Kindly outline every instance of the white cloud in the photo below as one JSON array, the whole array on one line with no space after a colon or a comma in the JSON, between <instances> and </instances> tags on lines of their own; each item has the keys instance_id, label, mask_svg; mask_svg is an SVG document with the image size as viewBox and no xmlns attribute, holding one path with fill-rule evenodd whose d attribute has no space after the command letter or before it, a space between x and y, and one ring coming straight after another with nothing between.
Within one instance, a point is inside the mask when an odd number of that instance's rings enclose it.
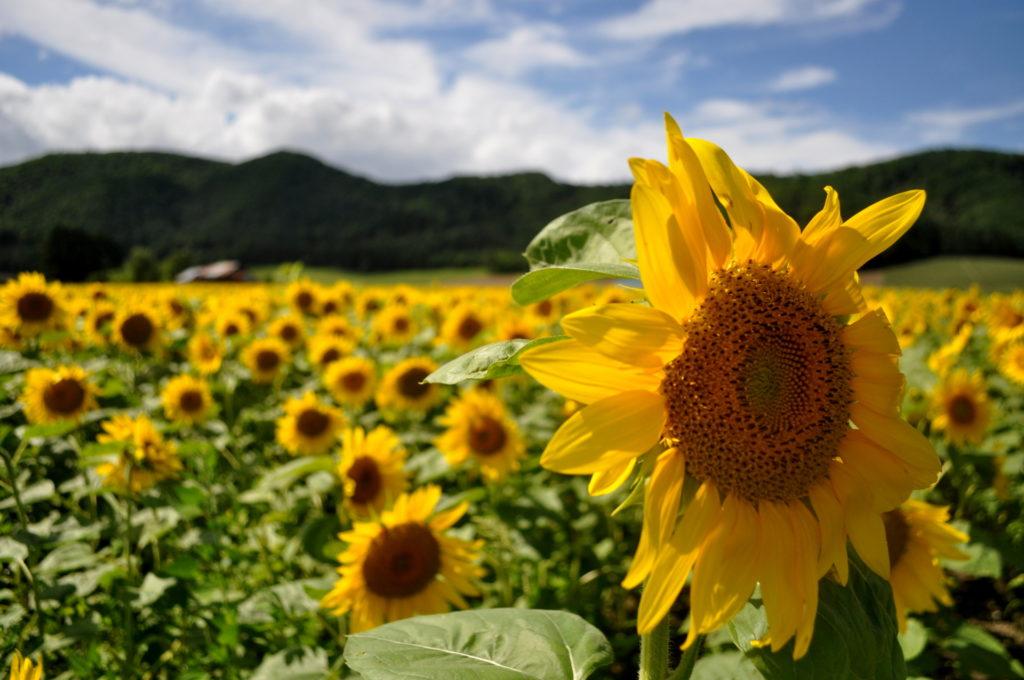
<instances>
[{"instance_id":1,"label":"white cloud","mask_svg":"<svg viewBox=\"0 0 1024 680\"><path fill-rule=\"evenodd\" d=\"M783 72L768 84L768 90L775 92L789 92L816 88L836 81L836 72L832 69L819 66L806 66Z\"/></svg>"},{"instance_id":2,"label":"white cloud","mask_svg":"<svg viewBox=\"0 0 1024 680\"><path fill-rule=\"evenodd\" d=\"M502 37L479 42L467 49L464 56L472 62L488 71L506 76L518 76L537 68L546 67L580 67L589 63L589 59L569 45L565 39L565 32L558 26L547 24L525 26L513 29Z\"/></svg>"},{"instance_id":3,"label":"white cloud","mask_svg":"<svg viewBox=\"0 0 1024 680\"><path fill-rule=\"evenodd\" d=\"M969 128L980 124L1009 119L1024 115L1024 100L1017 100L1003 104L977 107L949 107L920 111L909 114L908 121L916 127L923 140L930 143L954 142L960 139L964 132Z\"/></svg>"},{"instance_id":4,"label":"white cloud","mask_svg":"<svg viewBox=\"0 0 1024 680\"><path fill-rule=\"evenodd\" d=\"M633 12L608 19L600 24L599 29L603 35L620 40L644 40L691 32L696 30L727 26L751 26L790 23L794 24L841 19L859 15L879 0L651 0Z\"/></svg>"}]
</instances>

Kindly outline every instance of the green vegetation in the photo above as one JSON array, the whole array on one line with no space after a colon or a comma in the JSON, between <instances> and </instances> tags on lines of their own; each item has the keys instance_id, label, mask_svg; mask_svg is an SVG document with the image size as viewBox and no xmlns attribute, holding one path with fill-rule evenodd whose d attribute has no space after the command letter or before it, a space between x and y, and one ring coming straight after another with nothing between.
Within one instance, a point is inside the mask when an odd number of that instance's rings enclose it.
<instances>
[{"instance_id":1,"label":"green vegetation","mask_svg":"<svg viewBox=\"0 0 1024 680\"><path fill-rule=\"evenodd\" d=\"M1024 288L1024 260L1008 258L988 257L941 257L900 265L870 272L868 276L880 275L880 280L867 279L872 283L890 286L930 288L966 288L976 283L987 291L1006 291Z\"/></svg>"},{"instance_id":2,"label":"green vegetation","mask_svg":"<svg viewBox=\"0 0 1024 680\"><path fill-rule=\"evenodd\" d=\"M463 177L437 182L397 185L376 184L299 154L281 152L236 165L163 153L54 154L0 170L0 272L39 268L46 263L45 243L55 227L74 228L97 239L110 239L122 253L144 245L159 259L181 250L201 255L203 261L232 257L248 264L301 260L313 266L333 266L356 272L471 266L503 271L526 264L519 255L540 227L573 208L601 200L628 197L629 185L575 186L556 182L537 172L494 177ZM821 207L825 183L838 188L847 215L890 193L913 187L928 189L930 199L918 226L874 264L885 266L941 254L1024 256L1024 156L980 151L936 151L824 174L761 178L782 206L803 223Z\"/></svg>"}]
</instances>

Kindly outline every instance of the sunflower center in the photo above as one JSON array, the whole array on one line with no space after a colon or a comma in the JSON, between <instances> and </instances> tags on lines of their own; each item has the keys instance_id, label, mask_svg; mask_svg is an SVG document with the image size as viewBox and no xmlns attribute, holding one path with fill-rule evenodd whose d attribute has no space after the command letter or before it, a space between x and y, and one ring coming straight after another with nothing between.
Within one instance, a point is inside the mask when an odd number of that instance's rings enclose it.
<instances>
[{"instance_id":1,"label":"sunflower center","mask_svg":"<svg viewBox=\"0 0 1024 680\"><path fill-rule=\"evenodd\" d=\"M472 422L469 429L469 444L474 453L485 456L493 455L503 448L507 439L507 435L501 422L489 416L481 416Z\"/></svg>"},{"instance_id":2,"label":"sunflower center","mask_svg":"<svg viewBox=\"0 0 1024 680\"><path fill-rule=\"evenodd\" d=\"M782 501L804 497L814 483L824 478L840 442L847 432L852 394L849 356L840 336L840 325L821 308L820 302L785 275L760 264L751 263L715 274L705 300L685 325L686 341L683 353L666 365L661 389L669 412L664 435L685 453L688 473L751 501L763 500Z\"/></svg>"},{"instance_id":3,"label":"sunflower center","mask_svg":"<svg viewBox=\"0 0 1024 680\"><path fill-rule=\"evenodd\" d=\"M359 504L365 504L376 498L381 489L382 480L379 468L375 460L368 456L361 456L354 461L347 472L347 476L355 482L355 488L351 496L352 501Z\"/></svg>"},{"instance_id":4,"label":"sunflower center","mask_svg":"<svg viewBox=\"0 0 1024 680\"><path fill-rule=\"evenodd\" d=\"M102 329L104 325L112 321L114 314L108 311L109 312L101 312L94 317L93 324L94 330L98 331Z\"/></svg>"},{"instance_id":5,"label":"sunflower center","mask_svg":"<svg viewBox=\"0 0 1024 680\"><path fill-rule=\"evenodd\" d=\"M467 315L461 322L458 328L458 334L460 338L467 341L471 340L479 334L483 328L483 324L473 315Z\"/></svg>"},{"instance_id":6,"label":"sunflower center","mask_svg":"<svg viewBox=\"0 0 1024 680\"><path fill-rule=\"evenodd\" d=\"M884 513L882 517L885 531L890 567L894 567L906 551L909 535L909 526L903 514L898 508Z\"/></svg>"},{"instance_id":7,"label":"sunflower center","mask_svg":"<svg viewBox=\"0 0 1024 680\"><path fill-rule=\"evenodd\" d=\"M127 344L136 347L141 347L146 345L152 336L155 329L153 323L145 314L139 313L135 313L126 318L122 323L120 328L122 337Z\"/></svg>"},{"instance_id":8,"label":"sunflower center","mask_svg":"<svg viewBox=\"0 0 1024 680\"><path fill-rule=\"evenodd\" d=\"M977 410L974 402L968 395L957 395L950 401L949 408L949 415L954 422L960 425L969 425L975 422Z\"/></svg>"},{"instance_id":9,"label":"sunflower center","mask_svg":"<svg viewBox=\"0 0 1024 680\"><path fill-rule=\"evenodd\" d=\"M306 291L301 291L296 297L296 303L299 308L304 311L308 310L313 305L313 298L312 294Z\"/></svg>"},{"instance_id":10,"label":"sunflower center","mask_svg":"<svg viewBox=\"0 0 1024 680\"><path fill-rule=\"evenodd\" d=\"M281 359L277 352L267 349L259 351L256 356L256 365L260 371L267 372L275 370L280 363Z\"/></svg>"},{"instance_id":11,"label":"sunflower center","mask_svg":"<svg viewBox=\"0 0 1024 680\"><path fill-rule=\"evenodd\" d=\"M547 317L552 313L553 309L553 303L549 300L544 300L536 304L535 310L538 315L543 317Z\"/></svg>"},{"instance_id":12,"label":"sunflower center","mask_svg":"<svg viewBox=\"0 0 1024 680\"><path fill-rule=\"evenodd\" d=\"M190 389L182 392L179 398L179 404L181 409L188 413L194 413L202 410L204 403L203 395L197 390Z\"/></svg>"},{"instance_id":13,"label":"sunflower center","mask_svg":"<svg viewBox=\"0 0 1024 680\"><path fill-rule=\"evenodd\" d=\"M408 331L410 326L409 318L403 317L399 317L394 320L393 325L394 332L399 333L404 333Z\"/></svg>"},{"instance_id":14,"label":"sunflower center","mask_svg":"<svg viewBox=\"0 0 1024 680\"><path fill-rule=\"evenodd\" d=\"M339 307L337 302L333 300L328 300L323 304L322 308L323 314L330 314L334 313L338 311Z\"/></svg>"},{"instance_id":15,"label":"sunflower center","mask_svg":"<svg viewBox=\"0 0 1024 680\"><path fill-rule=\"evenodd\" d=\"M346 391L355 393L363 389L367 381L366 375L360 372L355 371L344 374L341 380L342 385Z\"/></svg>"},{"instance_id":16,"label":"sunflower center","mask_svg":"<svg viewBox=\"0 0 1024 680\"><path fill-rule=\"evenodd\" d=\"M71 414L81 407L85 399L86 393L81 384L73 378L64 378L48 386L43 393L43 400L45 405L50 412L62 414Z\"/></svg>"},{"instance_id":17,"label":"sunflower center","mask_svg":"<svg viewBox=\"0 0 1024 680\"><path fill-rule=\"evenodd\" d=\"M303 435L313 438L322 435L327 429L330 423L330 416L317 409L311 408L305 410L300 413L297 419L297 428Z\"/></svg>"},{"instance_id":18,"label":"sunflower center","mask_svg":"<svg viewBox=\"0 0 1024 680\"><path fill-rule=\"evenodd\" d=\"M441 563L440 546L428 527L418 523L411 522L382 530L371 543L363 565L363 575L368 589L379 596L387 598L409 597L418 593L432 582L440 570Z\"/></svg>"},{"instance_id":19,"label":"sunflower center","mask_svg":"<svg viewBox=\"0 0 1024 680\"><path fill-rule=\"evenodd\" d=\"M50 317L54 308L54 303L51 297L45 293L39 292L29 292L18 298L16 305L17 314L23 321L30 322L35 322L44 321Z\"/></svg>"},{"instance_id":20,"label":"sunflower center","mask_svg":"<svg viewBox=\"0 0 1024 680\"><path fill-rule=\"evenodd\" d=\"M331 347L321 354L320 362L323 366L329 364L341 358L341 353L336 347Z\"/></svg>"},{"instance_id":21,"label":"sunflower center","mask_svg":"<svg viewBox=\"0 0 1024 680\"><path fill-rule=\"evenodd\" d=\"M224 336L229 337L236 335L240 333L240 327L234 322L230 322L224 326Z\"/></svg>"},{"instance_id":22,"label":"sunflower center","mask_svg":"<svg viewBox=\"0 0 1024 680\"><path fill-rule=\"evenodd\" d=\"M429 385L422 382L430 373L425 369L420 367L414 367L405 371L398 379L398 390L405 397L413 399L421 397L426 394L430 387Z\"/></svg>"},{"instance_id":23,"label":"sunflower center","mask_svg":"<svg viewBox=\"0 0 1024 680\"><path fill-rule=\"evenodd\" d=\"M287 342L291 342L297 339L299 334L298 330L295 326L288 324L282 327L280 331L280 337Z\"/></svg>"}]
</instances>

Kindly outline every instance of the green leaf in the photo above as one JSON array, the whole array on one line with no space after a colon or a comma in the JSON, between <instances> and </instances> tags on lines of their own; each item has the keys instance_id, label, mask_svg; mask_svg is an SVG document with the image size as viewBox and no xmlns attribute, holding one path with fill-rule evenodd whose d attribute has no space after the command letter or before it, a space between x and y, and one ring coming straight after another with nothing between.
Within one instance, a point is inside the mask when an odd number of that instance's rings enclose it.
<instances>
[{"instance_id":1,"label":"green leaf","mask_svg":"<svg viewBox=\"0 0 1024 680\"><path fill-rule=\"evenodd\" d=\"M767 680L903 680L906 676L904 660L897 638L897 625L891 591L887 582L869 570L855 555L851 554L849 584L844 587L827 577L819 583L819 602L813 639L807 654L797 662L792 659L793 645L792 640L776 654L768 648L755 648L751 642L762 638L768 629L763 603L756 599L747 604L728 626L733 641L750 659Z\"/></svg>"},{"instance_id":2,"label":"green leaf","mask_svg":"<svg viewBox=\"0 0 1024 680\"><path fill-rule=\"evenodd\" d=\"M78 423L71 421L60 421L56 422L25 426L21 431L20 435L23 440L54 437L59 437L72 431L78 427Z\"/></svg>"},{"instance_id":3,"label":"green leaf","mask_svg":"<svg viewBox=\"0 0 1024 680\"><path fill-rule=\"evenodd\" d=\"M693 671L692 680L763 680L763 677L742 653L735 651L731 651L705 656L699 659Z\"/></svg>"},{"instance_id":4,"label":"green leaf","mask_svg":"<svg viewBox=\"0 0 1024 680\"><path fill-rule=\"evenodd\" d=\"M467 380L482 380L502 378L522 371L518 363L518 358L526 349L551 342L565 339L565 336L552 336L533 340L517 339L488 344L471 351L445 364L425 378L424 382L455 385Z\"/></svg>"},{"instance_id":5,"label":"green leaf","mask_svg":"<svg viewBox=\"0 0 1024 680\"><path fill-rule=\"evenodd\" d=\"M328 661L326 652L321 649L304 650L300 653L289 651L280 652L264 658L260 665L251 676L251 680L279 680L283 678L290 680L321 680L328 677Z\"/></svg>"},{"instance_id":6,"label":"green leaf","mask_svg":"<svg viewBox=\"0 0 1024 680\"><path fill-rule=\"evenodd\" d=\"M18 561L23 560L28 556L29 552L28 547L12 538L6 537L0 537L0 561Z\"/></svg>"},{"instance_id":7,"label":"green leaf","mask_svg":"<svg viewBox=\"0 0 1024 680\"><path fill-rule=\"evenodd\" d=\"M961 574L979 578L989 577L998 579L1002 573L1002 557L996 549L981 543L972 543L961 548L969 556L967 560L942 560L946 567Z\"/></svg>"},{"instance_id":8,"label":"green leaf","mask_svg":"<svg viewBox=\"0 0 1024 680\"><path fill-rule=\"evenodd\" d=\"M52 481L48 480L42 480L28 487L21 490L21 503L26 506L43 501L49 500L56 495L56 488ZM16 502L13 496L0 501L0 509L8 509L16 507Z\"/></svg>"},{"instance_id":9,"label":"green leaf","mask_svg":"<svg viewBox=\"0 0 1024 680\"><path fill-rule=\"evenodd\" d=\"M318 472L331 471L335 468L335 460L329 455L301 457L269 470L256 484L253 488L238 497L244 503L254 503L271 501L277 496L277 492L287 488L302 478Z\"/></svg>"},{"instance_id":10,"label":"green leaf","mask_svg":"<svg viewBox=\"0 0 1024 680\"><path fill-rule=\"evenodd\" d=\"M918 620L910 617L907 621L907 630L899 635L899 641L905 660L911 660L918 656L926 647L928 639L927 630L923 624Z\"/></svg>"},{"instance_id":11,"label":"green leaf","mask_svg":"<svg viewBox=\"0 0 1024 680\"><path fill-rule=\"evenodd\" d=\"M575 265L545 267L526 273L512 284L511 293L514 300L521 305L526 305L541 301L570 288L595 280L608 279L630 279L639 280L640 274L636 265L625 263L606 263L588 262Z\"/></svg>"},{"instance_id":12,"label":"green leaf","mask_svg":"<svg viewBox=\"0 0 1024 680\"><path fill-rule=\"evenodd\" d=\"M349 636L345 651L346 663L368 680L389 680L402 677L414 677L420 680L582 680L612 661L611 647L601 632L575 614L559 611L518 609L485 609L411 618Z\"/></svg>"},{"instance_id":13,"label":"green leaf","mask_svg":"<svg viewBox=\"0 0 1024 680\"><path fill-rule=\"evenodd\" d=\"M148 573L145 577L138 593L135 604L136 608L142 608L150 605L157 601L168 589L177 583L176 578L162 578L153 573Z\"/></svg>"},{"instance_id":14,"label":"green leaf","mask_svg":"<svg viewBox=\"0 0 1024 680\"><path fill-rule=\"evenodd\" d=\"M1024 678L1024 665L1012 657L998 639L979 627L965 622L947 639L943 642L943 648L955 654L954 664L958 672L958 677Z\"/></svg>"}]
</instances>

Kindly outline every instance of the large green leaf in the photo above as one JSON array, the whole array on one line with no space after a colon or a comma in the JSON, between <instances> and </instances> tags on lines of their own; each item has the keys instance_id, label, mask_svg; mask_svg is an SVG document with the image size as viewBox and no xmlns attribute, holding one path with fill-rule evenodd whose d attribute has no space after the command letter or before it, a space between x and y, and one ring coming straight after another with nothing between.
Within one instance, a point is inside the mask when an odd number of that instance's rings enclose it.
<instances>
[{"instance_id":1,"label":"large green leaf","mask_svg":"<svg viewBox=\"0 0 1024 680\"><path fill-rule=\"evenodd\" d=\"M620 199L591 204L557 218L542 229L527 247L525 254L532 271L519 279L512 287L513 298L520 304L530 304L582 283L603 278L639 278L639 272L632 262L636 257L629 200Z\"/></svg>"},{"instance_id":2,"label":"large green leaf","mask_svg":"<svg viewBox=\"0 0 1024 680\"><path fill-rule=\"evenodd\" d=\"M471 351L443 365L426 378L424 382L454 385L469 380L483 380L500 378L515 374L522 370L518 363L518 357L527 349L537 345L564 339L564 336L552 336L533 340L517 339L488 344Z\"/></svg>"},{"instance_id":3,"label":"large green leaf","mask_svg":"<svg viewBox=\"0 0 1024 680\"><path fill-rule=\"evenodd\" d=\"M516 609L490 609L417 617L389 624L348 637L345 652L346 663L368 680L389 680L402 677L413 677L423 680L581 680L613 660L610 645L601 632L575 614L559 611Z\"/></svg>"},{"instance_id":4,"label":"large green leaf","mask_svg":"<svg viewBox=\"0 0 1024 680\"><path fill-rule=\"evenodd\" d=\"M851 554L849 584L845 587L826 577L820 583L820 596L813 640L806 655L797 662L792 659L793 641L774 654L769 648L757 648L751 643L763 637L768 628L763 606L759 600L753 599L728 626L734 643L743 650L767 680L902 680L907 677L904 660L897 638L897 625L890 587L887 583Z\"/></svg>"},{"instance_id":5,"label":"large green leaf","mask_svg":"<svg viewBox=\"0 0 1024 680\"><path fill-rule=\"evenodd\" d=\"M535 270L523 275L512 284L511 293L514 300L521 305L531 304L548 298L562 291L591 281L610 278L623 279L639 279L639 270L635 265L627 263L607 263L589 262L577 265L553 266Z\"/></svg>"},{"instance_id":6,"label":"large green leaf","mask_svg":"<svg viewBox=\"0 0 1024 680\"><path fill-rule=\"evenodd\" d=\"M278 496L279 492L291 486L300 479L318 472L332 471L336 464L333 458L328 454L318 456L304 456L273 468L263 475L252 488L238 496L242 503L250 503L271 502Z\"/></svg>"}]
</instances>

